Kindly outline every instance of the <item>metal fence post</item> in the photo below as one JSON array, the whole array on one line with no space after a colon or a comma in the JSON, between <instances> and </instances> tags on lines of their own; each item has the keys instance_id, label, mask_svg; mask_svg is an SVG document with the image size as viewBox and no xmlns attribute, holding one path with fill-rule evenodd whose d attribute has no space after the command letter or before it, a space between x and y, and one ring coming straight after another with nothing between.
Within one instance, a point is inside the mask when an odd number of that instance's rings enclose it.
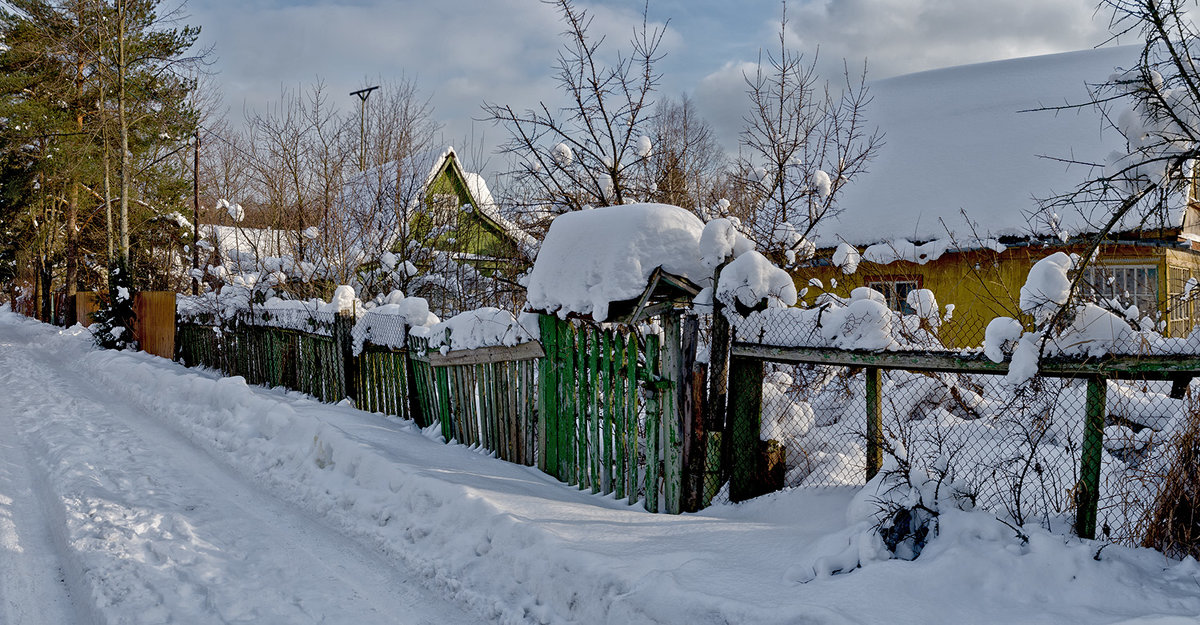
<instances>
[{"instance_id":1,"label":"metal fence post","mask_svg":"<svg viewBox=\"0 0 1200 625\"><path fill-rule=\"evenodd\" d=\"M1100 376L1089 376L1087 387L1083 442L1081 456L1080 479L1076 492L1076 532L1079 537L1090 539L1095 538L1102 454L1103 439L1106 410L1107 379Z\"/></svg>"},{"instance_id":2,"label":"metal fence post","mask_svg":"<svg viewBox=\"0 0 1200 625\"><path fill-rule=\"evenodd\" d=\"M870 480L880 471L882 464L882 397L881 393L882 381L882 373L880 369L875 367L866 367L865 371L866 387L866 480Z\"/></svg>"},{"instance_id":3,"label":"metal fence post","mask_svg":"<svg viewBox=\"0 0 1200 625\"><path fill-rule=\"evenodd\" d=\"M755 487L760 454L759 445L761 425L762 388L764 373L764 366L761 360L745 358L735 356L730 359L729 388L731 464L730 489L730 501L737 502L752 498L758 494Z\"/></svg>"}]
</instances>

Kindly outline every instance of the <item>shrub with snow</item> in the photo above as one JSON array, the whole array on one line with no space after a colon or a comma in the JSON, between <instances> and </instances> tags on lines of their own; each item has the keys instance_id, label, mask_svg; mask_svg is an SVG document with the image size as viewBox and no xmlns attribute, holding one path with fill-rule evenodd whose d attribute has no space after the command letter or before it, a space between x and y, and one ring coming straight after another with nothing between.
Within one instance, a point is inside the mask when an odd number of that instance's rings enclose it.
<instances>
[{"instance_id":1,"label":"shrub with snow","mask_svg":"<svg viewBox=\"0 0 1200 625\"><path fill-rule=\"evenodd\" d=\"M794 306L798 300L798 294L792 277L785 271L775 266L764 256L756 251L748 251L737 257L722 270L714 297L732 309L747 312L756 308L771 307Z\"/></svg>"}]
</instances>

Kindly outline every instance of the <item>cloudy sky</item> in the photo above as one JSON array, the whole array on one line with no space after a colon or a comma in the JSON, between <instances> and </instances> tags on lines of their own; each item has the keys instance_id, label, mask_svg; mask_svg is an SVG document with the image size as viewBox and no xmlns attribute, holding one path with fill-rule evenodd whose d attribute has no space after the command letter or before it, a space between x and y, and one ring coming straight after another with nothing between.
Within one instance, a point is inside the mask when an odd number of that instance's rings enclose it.
<instances>
[{"instance_id":1,"label":"cloudy sky","mask_svg":"<svg viewBox=\"0 0 1200 625\"><path fill-rule=\"evenodd\" d=\"M474 140L491 147L505 139L503 130L481 121L480 103L487 101L525 107L556 96L552 72L563 28L553 7L534 0L193 0L185 8L189 23L201 26L203 43L214 46L216 78L233 119L241 119L243 110L264 107L286 87L306 86L323 79L339 107L356 108L359 100L347 94L358 87L403 77L414 80L430 101L448 142L461 147L473 133ZM818 48L826 72L837 71L844 57L856 68L866 59L872 79L953 65L1082 49L1104 41L1108 15L1096 13L1096 0L790 0L788 42L809 55ZM723 137L735 137L746 102L741 72L776 41L782 5L778 0L650 0L649 18L665 24L662 94L673 96L687 92ZM593 31L607 35L609 45L625 45L635 24L641 21L642 0L578 0L594 16Z\"/></svg>"}]
</instances>

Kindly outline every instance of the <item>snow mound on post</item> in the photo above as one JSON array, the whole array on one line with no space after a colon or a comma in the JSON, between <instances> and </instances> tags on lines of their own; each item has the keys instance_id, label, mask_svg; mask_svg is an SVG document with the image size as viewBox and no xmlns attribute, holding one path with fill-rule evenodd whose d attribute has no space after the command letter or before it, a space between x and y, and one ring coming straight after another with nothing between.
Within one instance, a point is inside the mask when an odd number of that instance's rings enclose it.
<instances>
[{"instance_id":1,"label":"snow mound on post","mask_svg":"<svg viewBox=\"0 0 1200 625\"><path fill-rule=\"evenodd\" d=\"M598 321L606 320L610 303L632 299L642 294L653 271L660 266L666 272L684 277L698 284L704 284L710 273L700 261L699 242L704 225L698 218L681 208L662 204L631 204L563 214L554 220L541 247L527 284L527 300L530 308L564 316L572 313L589 314Z\"/></svg>"},{"instance_id":2,"label":"snow mound on post","mask_svg":"<svg viewBox=\"0 0 1200 625\"><path fill-rule=\"evenodd\" d=\"M798 295L793 279L788 273L771 263L765 256L755 251L749 251L739 256L721 271L720 281L715 294L717 300L731 307L737 302L746 307L754 307L766 298L769 307L793 306L797 303Z\"/></svg>"},{"instance_id":3,"label":"snow mound on post","mask_svg":"<svg viewBox=\"0 0 1200 625\"><path fill-rule=\"evenodd\" d=\"M730 257L736 258L747 251L753 250L754 244L738 231L733 221L723 217L709 221L705 226L700 238L699 249L704 266L713 271Z\"/></svg>"}]
</instances>

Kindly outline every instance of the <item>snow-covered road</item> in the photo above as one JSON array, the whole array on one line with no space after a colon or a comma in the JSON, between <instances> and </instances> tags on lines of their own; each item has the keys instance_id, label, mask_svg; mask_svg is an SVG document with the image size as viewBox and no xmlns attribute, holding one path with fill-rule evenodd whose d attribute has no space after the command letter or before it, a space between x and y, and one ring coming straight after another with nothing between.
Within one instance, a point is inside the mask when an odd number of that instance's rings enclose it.
<instances>
[{"instance_id":1,"label":"snow-covered road","mask_svg":"<svg viewBox=\"0 0 1200 625\"><path fill-rule=\"evenodd\" d=\"M62 359L73 354L47 351L40 328L30 325L0 325L0 590L0 623L59 625L78 622L119 623L474 623L480 621L425 587L398 563L338 532L307 511L282 502L104 384L97 384Z\"/></svg>"},{"instance_id":2,"label":"snow-covered road","mask_svg":"<svg viewBox=\"0 0 1200 625\"><path fill-rule=\"evenodd\" d=\"M1171 625L1200 622L1200 562L1168 560L1161 553L1087 541L1028 526L1023 539L987 512L944 511L939 534L913 563L886 559L871 528L871 495L853 490L793 490L684 515L650 514L627 502L571 488L531 468L498 461L481 450L442 443L435 427L423 432L411 423L315 401L298 393L257 387L143 354L94 350L83 328L57 329L0 310L0 625L205 623L428 623L729 625L998 623Z\"/></svg>"}]
</instances>

